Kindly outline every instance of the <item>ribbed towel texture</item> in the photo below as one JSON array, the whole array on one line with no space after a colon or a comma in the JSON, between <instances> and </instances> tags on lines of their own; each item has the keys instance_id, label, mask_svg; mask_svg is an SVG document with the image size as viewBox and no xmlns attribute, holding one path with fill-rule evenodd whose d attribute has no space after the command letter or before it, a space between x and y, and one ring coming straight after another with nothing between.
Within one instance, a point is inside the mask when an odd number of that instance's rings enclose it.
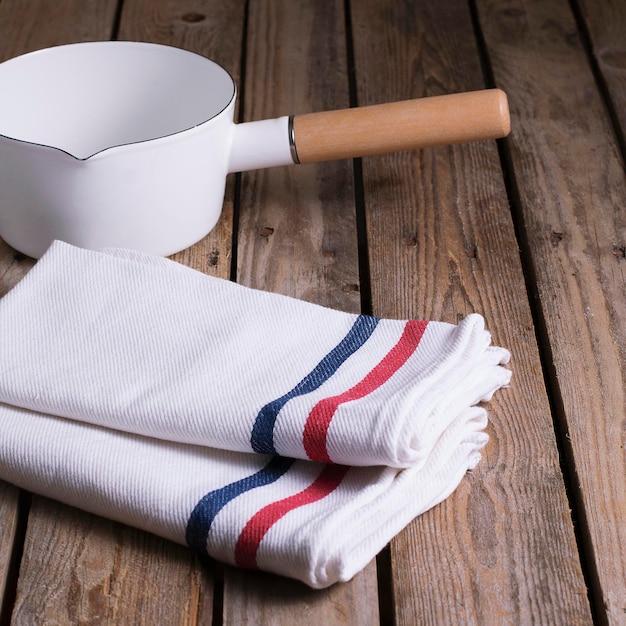
<instances>
[{"instance_id":1,"label":"ribbed towel texture","mask_svg":"<svg viewBox=\"0 0 626 626\"><path fill-rule=\"evenodd\" d=\"M509 382L508 351L492 346L481 316L472 313L458 325L412 320L398 321L345 313L210 277L165 259L123 250L88 251L56 241L30 272L0 302L0 478L24 488L188 545L228 563L280 573L319 588L352 578L413 518L446 498L476 463L486 440L486 410L479 404Z\"/></svg>"}]
</instances>

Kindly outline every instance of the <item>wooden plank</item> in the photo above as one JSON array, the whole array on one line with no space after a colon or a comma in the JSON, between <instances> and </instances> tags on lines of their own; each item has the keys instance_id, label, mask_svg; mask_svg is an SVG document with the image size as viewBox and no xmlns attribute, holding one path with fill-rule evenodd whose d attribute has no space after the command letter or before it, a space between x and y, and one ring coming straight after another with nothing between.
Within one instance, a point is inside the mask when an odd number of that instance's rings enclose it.
<instances>
[{"instance_id":1,"label":"wooden plank","mask_svg":"<svg viewBox=\"0 0 626 626\"><path fill-rule=\"evenodd\" d=\"M243 175L238 251L238 282L350 311L359 311L357 242L355 228L352 171L350 162L282 168L251 173ZM343 2L311 3L273 0L250 3L244 120L249 120L349 106L343 8ZM315 592L294 581L226 568L224 586L224 624L293 624L294 620L311 624L377 624L378 620L376 567L373 562L351 582Z\"/></svg>"},{"instance_id":2,"label":"wooden plank","mask_svg":"<svg viewBox=\"0 0 626 626\"><path fill-rule=\"evenodd\" d=\"M5 607L5 596L8 591L7 585L10 580L13 573L9 569L11 564L15 541L18 522L18 501L19 493L18 489L0 480L0 617L6 612L10 611L10 606Z\"/></svg>"},{"instance_id":3,"label":"wooden plank","mask_svg":"<svg viewBox=\"0 0 626 626\"><path fill-rule=\"evenodd\" d=\"M594 57L610 95L613 110L618 121L620 134L623 142L626 135L626 5L622 0L578 0L590 38Z\"/></svg>"},{"instance_id":4,"label":"wooden plank","mask_svg":"<svg viewBox=\"0 0 626 626\"><path fill-rule=\"evenodd\" d=\"M19 0L1 0L0 7L0 61L38 49L56 45L99 39L110 39L113 29L117 4L116 0L69 0L62 2L51 0L30 0L26 2Z\"/></svg>"},{"instance_id":5,"label":"wooden plank","mask_svg":"<svg viewBox=\"0 0 626 626\"><path fill-rule=\"evenodd\" d=\"M105 619L112 623L205 623L211 620L213 582L209 571L202 567L190 551L169 544L157 538L35 497L31 511L14 615L15 623L32 623L33 618L58 623L93 623ZM218 2L129 2L125 3L120 26L120 38L155 41L185 47L218 59L237 77L239 67L244 18L243 2L224 5ZM224 217L214 232L195 248L177 255L177 260L224 277L229 276L233 188L230 184ZM65 11L63 21L68 39L85 28L79 11L73 19ZM112 25L102 27L88 38L108 38ZM13 257L7 252L11 280L18 278ZM30 41L37 37L37 30L30 34ZM149 593L146 593L145 581L150 581ZM35 24L32 29L45 27Z\"/></svg>"},{"instance_id":6,"label":"wooden plank","mask_svg":"<svg viewBox=\"0 0 626 626\"><path fill-rule=\"evenodd\" d=\"M626 457L624 453L624 422L626 410L626 269L623 251L626 240L626 180L615 138L576 29L576 24L566 0L548 0L536 4L519 1L481 0L478 4L481 25L498 84L510 92L515 123L509 146L521 211L521 227L537 284L538 301L550 349L548 354L559 417L567 433L566 450L573 467L581 531L590 564L589 575L599 620L623 625L626 608Z\"/></svg>"},{"instance_id":7,"label":"wooden plank","mask_svg":"<svg viewBox=\"0 0 626 626\"><path fill-rule=\"evenodd\" d=\"M231 624L239 626L278 625L283 624L291 626L296 623L308 625L327 624L349 624L369 626L379 623L375 566L370 566L368 570L358 575L348 584L337 584L325 590L313 590L299 583L265 573L246 572L232 568L228 568L225 580L224 625Z\"/></svg>"},{"instance_id":8,"label":"wooden plank","mask_svg":"<svg viewBox=\"0 0 626 626\"><path fill-rule=\"evenodd\" d=\"M114 522L110 522L43 498L34 498L32 517L36 525L36 532L29 529L25 545L24 570L20 574L18 594L12 623L28 625L35 623L76 624L108 623L113 624L198 624L210 622L212 614L212 583L209 571L196 562L188 549Z\"/></svg>"},{"instance_id":9,"label":"wooden plank","mask_svg":"<svg viewBox=\"0 0 626 626\"><path fill-rule=\"evenodd\" d=\"M243 175L238 256L238 281L248 285L355 312L360 309L358 267L351 163L346 161L270 169ZM271 117L348 107L349 99L342 3L334 0L321 6L283 1L250 3L246 81L245 120L249 121Z\"/></svg>"},{"instance_id":10,"label":"wooden plank","mask_svg":"<svg viewBox=\"0 0 626 626\"><path fill-rule=\"evenodd\" d=\"M474 310L484 315L495 342L512 350L514 378L510 389L499 392L488 405L490 441L476 470L469 474L450 498L415 521L391 545L396 616L399 624L428 623L498 624L521 623L579 624L591 621L559 460L516 240L495 141L363 160L373 308L376 315L433 319L455 322ZM484 84L467 2L424 3L372 0L351 3L359 105L483 88Z\"/></svg>"}]
</instances>

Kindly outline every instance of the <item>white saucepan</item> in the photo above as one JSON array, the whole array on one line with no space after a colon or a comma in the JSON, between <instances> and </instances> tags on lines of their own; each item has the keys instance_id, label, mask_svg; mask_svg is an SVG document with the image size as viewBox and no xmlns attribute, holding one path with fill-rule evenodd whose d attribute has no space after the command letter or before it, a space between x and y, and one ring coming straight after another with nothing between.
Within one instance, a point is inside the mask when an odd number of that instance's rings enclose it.
<instances>
[{"instance_id":1,"label":"white saucepan","mask_svg":"<svg viewBox=\"0 0 626 626\"><path fill-rule=\"evenodd\" d=\"M237 124L232 122L237 88L226 70L200 55L169 46L134 42L90 42L53 47L20 56L0 64L0 237L23 254L38 258L55 238L86 248L127 247L165 256L196 243L213 228L221 212L227 173L297 163L305 163L502 137L509 133L510 124L506 95L496 89Z\"/></svg>"}]
</instances>

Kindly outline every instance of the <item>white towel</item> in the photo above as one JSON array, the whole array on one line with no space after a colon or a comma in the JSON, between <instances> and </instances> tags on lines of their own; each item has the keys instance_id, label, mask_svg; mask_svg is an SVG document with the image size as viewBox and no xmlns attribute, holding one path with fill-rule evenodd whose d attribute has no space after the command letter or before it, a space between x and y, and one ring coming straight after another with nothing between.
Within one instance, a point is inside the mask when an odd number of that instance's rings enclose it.
<instances>
[{"instance_id":1,"label":"white towel","mask_svg":"<svg viewBox=\"0 0 626 626\"><path fill-rule=\"evenodd\" d=\"M485 441L486 412L480 403L509 381L508 351L491 346L480 315L470 315L457 326L438 322L386 320L344 313L209 277L167 260L127 251L86 251L56 241L25 278L0 301L0 479L181 542L226 562L281 573L321 588L352 577L398 532L416 516L448 496L477 461Z\"/></svg>"}]
</instances>

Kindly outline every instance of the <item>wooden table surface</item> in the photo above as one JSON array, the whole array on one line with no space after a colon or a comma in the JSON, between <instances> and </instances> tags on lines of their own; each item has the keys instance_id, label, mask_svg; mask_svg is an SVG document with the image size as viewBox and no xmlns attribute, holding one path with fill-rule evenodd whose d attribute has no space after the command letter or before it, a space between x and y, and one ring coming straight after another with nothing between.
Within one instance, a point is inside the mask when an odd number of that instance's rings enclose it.
<instances>
[{"instance_id":1,"label":"wooden table surface","mask_svg":"<svg viewBox=\"0 0 626 626\"><path fill-rule=\"evenodd\" d=\"M246 0L0 0L0 60L53 44L100 39L140 40L172 44L214 58L229 70L240 86L238 118L242 121L499 86L509 94L513 129L508 139L358 160L279 168L229 177L223 215L212 234L173 258L207 273L348 311L456 322L472 311L484 315L495 342L512 350L513 383L489 403L490 439L481 462L449 499L414 521L354 581L317 592L275 576L202 562L185 548L0 483L0 623L5 624L489 624L626 624L626 177L624 168L626 111L626 2L619 0ZM0 295L12 287L34 263L0 241Z\"/></svg>"}]
</instances>

